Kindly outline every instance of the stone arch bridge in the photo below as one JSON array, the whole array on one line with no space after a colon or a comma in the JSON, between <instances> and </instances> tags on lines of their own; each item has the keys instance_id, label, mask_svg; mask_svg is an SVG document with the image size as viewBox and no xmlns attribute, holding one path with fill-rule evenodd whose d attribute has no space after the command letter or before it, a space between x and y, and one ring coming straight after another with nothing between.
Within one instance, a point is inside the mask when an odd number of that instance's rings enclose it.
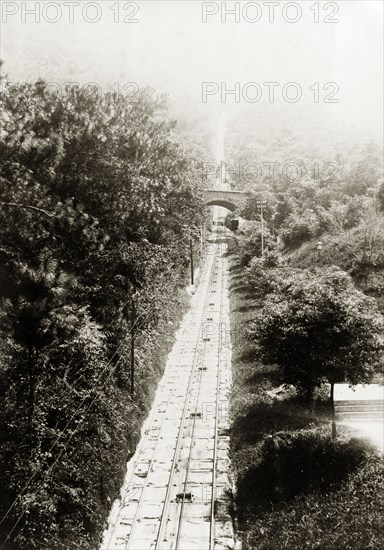
<instances>
[{"instance_id":1,"label":"stone arch bridge","mask_svg":"<svg viewBox=\"0 0 384 550\"><path fill-rule=\"evenodd\" d=\"M245 204L247 199L247 195L245 192L233 190L207 189L203 191L204 198L207 206L218 206L226 208L232 212L236 209L242 208Z\"/></svg>"}]
</instances>

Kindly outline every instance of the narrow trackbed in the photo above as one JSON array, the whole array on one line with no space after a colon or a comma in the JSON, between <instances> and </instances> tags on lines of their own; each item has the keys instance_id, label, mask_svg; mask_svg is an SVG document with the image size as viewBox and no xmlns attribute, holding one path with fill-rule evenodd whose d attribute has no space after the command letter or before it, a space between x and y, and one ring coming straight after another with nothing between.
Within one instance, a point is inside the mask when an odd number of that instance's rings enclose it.
<instances>
[{"instance_id":1,"label":"narrow trackbed","mask_svg":"<svg viewBox=\"0 0 384 550\"><path fill-rule=\"evenodd\" d=\"M227 408L230 380L229 309L228 303L226 245L219 243L211 243L198 288L193 298L191 308L184 318L157 392L151 412L145 424L137 451L129 463L120 501L114 505L101 550L169 550L215 550L231 547L233 538L231 521L228 512L228 490L229 446Z\"/></svg>"}]
</instances>

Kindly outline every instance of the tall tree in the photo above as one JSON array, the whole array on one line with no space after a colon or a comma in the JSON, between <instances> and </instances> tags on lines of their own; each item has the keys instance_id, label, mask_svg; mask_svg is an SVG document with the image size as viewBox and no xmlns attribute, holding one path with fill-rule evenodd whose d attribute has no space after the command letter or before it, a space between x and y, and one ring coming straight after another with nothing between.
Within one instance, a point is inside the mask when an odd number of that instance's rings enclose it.
<instances>
[{"instance_id":1,"label":"tall tree","mask_svg":"<svg viewBox=\"0 0 384 550\"><path fill-rule=\"evenodd\" d=\"M278 291L267 296L262 309L250 330L253 337L259 342L264 359L281 367L285 382L296 385L305 395L310 396L314 388L326 380L331 384L331 397L335 383L347 382L353 385L369 381L372 375L382 359L384 348L382 336L384 321L377 308L375 300L367 297L355 288L351 279L346 273L336 268L326 268L312 273L305 270L287 279L285 285L280 285Z\"/></svg>"},{"instance_id":2,"label":"tall tree","mask_svg":"<svg viewBox=\"0 0 384 550\"><path fill-rule=\"evenodd\" d=\"M179 290L187 279L188 236L184 230L189 225L194 236L205 211L194 158L174 139L174 121L168 119L164 98L157 98L147 89L129 99L113 92L101 96L91 89L67 88L63 94L53 92L41 80L34 84L7 85L0 101L3 113L0 182L0 357L0 381L3 406L0 415L0 465L3 496L0 503L1 541L20 550L86 548L97 548L110 500L116 496L124 471L128 450L134 443L143 415L148 407L150 390L161 373L162 362L173 320L180 312ZM135 322L135 362L139 374L136 394L130 394L129 376L132 324ZM137 296L137 311L133 322L132 297Z\"/></svg>"}]
</instances>

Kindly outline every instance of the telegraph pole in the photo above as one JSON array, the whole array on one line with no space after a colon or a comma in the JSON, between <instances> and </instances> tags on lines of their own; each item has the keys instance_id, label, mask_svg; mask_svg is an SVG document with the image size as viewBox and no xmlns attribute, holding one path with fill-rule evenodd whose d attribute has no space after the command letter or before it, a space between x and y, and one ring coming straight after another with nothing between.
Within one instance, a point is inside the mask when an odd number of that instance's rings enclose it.
<instances>
[{"instance_id":1,"label":"telegraph pole","mask_svg":"<svg viewBox=\"0 0 384 550\"><path fill-rule=\"evenodd\" d=\"M261 220L261 252L262 258L264 255L264 210L266 206L266 201L262 200L257 200L257 207L260 212Z\"/></svg>"},{"instance_id":2,"label":"telegraph pole","mask_svg":"<svg viewBox=\"0 0 384 550\"><path fill-rule=\"evenodd\" d=\"M137 315L136 304L136 292L132 295L131 302L131 362L130 375L131 391L132 395L134 393L135 379L135 342L136 320Z\"/></svg>"},{"instance_id":3,"label":"telegraph pole","mask_svg":"<svg viewBox=\"0 0 384 550\"><path fill-rule=\"evenodd\" d=\"M195 284L194 283L194 272L193 253L193 241L191 237L190 239L190 256L191 274L191 285Z\"/></svg>"}]
</instances>

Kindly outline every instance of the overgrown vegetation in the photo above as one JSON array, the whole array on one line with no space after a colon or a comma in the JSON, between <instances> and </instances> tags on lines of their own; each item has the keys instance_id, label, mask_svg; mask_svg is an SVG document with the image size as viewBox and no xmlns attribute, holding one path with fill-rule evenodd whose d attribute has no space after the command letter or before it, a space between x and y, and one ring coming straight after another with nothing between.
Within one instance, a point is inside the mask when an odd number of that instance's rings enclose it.
<instances>
[{"instance_id":1,"label":"overgrown vegetation","mask_svg":"<svg viewBox=\"0 0 384 550\"><path fill-rule=\"evenodd\" d=\"M261 448L258 460L253 463L239 480L238 485L238 502L248 513L259 514L266 511L270 511L292 501L296 496L316 491L325 491L338 488L350 473L354 472L366 457L366 449L358 440L342 441L332 441L328 435L314 429L301 431L286 436L276 445L267 439Z\"/></svg>"},{"instance_id":2,"label":"overgrown vegetation","mask_svg":"<svg viewBox=\"0 0 384 550\"><path fill-rule=\"evenodd\" d=\"M381 522L384 492L382 479L383 461L366 442L351 439L347 431L339 426L336 438L333 408L333 386L339 382L368 382L382 369L383 355L384 224L383 209L382 156L376 144L351 147L314 147L288 132L275 138L263 135L262 141L250 128L251 140L242 127L243 138L233 135L227 157L245 167L256 161L261 166L270 166L253 178L244 169L231 184L250 193L246 205L239 214L248 220L237 234L236 247L239 265L232 270L232 320L236 333L234 338L231 449L235 482L238 529L245 549L272 550L297 548L343 550L379 549L384 535ZM260 201L264 201L264 255L262 255Z\"/></svg>"},{"instance_id":3,"label":"overgrown vegetation","mask_svg":"<svg viewBox=\"0 0 384 550\"><path fill-rule=\"evenodd\" d=\"M241 213L246 219L255 221L260 231L260 214L257 202L262 199L266 204L264 211L265 227L274 235L279 237L286 257L292 266L307 267L316 263L320 265L335 265L348 272L362 291L376 298L383 313L384 264L383 167L382 152L376 143L352 144L346 142L321 144L308 142L302 136L287 132L276 135L259 135L243 124L236 133L232 132L228 139L227 155L229 166L239 165L243 169L236 172L231 182L234 187L243 189L251 194ZM316 249L316 243L319 239L324 244L321 254ZM260 170L246 170L256 162ZM267 234L266 249L269 246Z\"/></svg>"},{"instance_id":4,"label":"overgrown vegetation","mask_svg":"<svg viewBox=\"0 0 384 550\"><path fill-rule=\"evenodd\" d=\"M384 482L384 465L382 459L375 454L367 451L358 469L346 477L338 489L319 490L297 496L293 501L268 513L253 517L252 526L244 542L244 547L248 549L273 550L280 548L288 550L299 548L339 550L376 550L382 547L383 533L382 518L384 511L383 504ZM352 454L348 453L348 465Z\"/></svg>"},{"instance_id":5,"label":"overgrown vegetation","mask_svg":"<svg viewBox=\"0 0 384 550\"><path fill-rule=\"evenodd\" d=\"M342 328L357 307L356 318L363 322L366 314L373 322L382 320L373 302L355 289L349 277L338 269L332 268L321 272L289 267L281 256L275 252L250 260L248 269L244 270L236 255L237 247L232 243L231 296L233 387L231 402L231 459L236 490L235 497L237 531L246 550L258 549L297 548L344 550L380 549L384 535L381 519L383 511L383 461L367 441L352 439L347 430L339 427L337 439L332 439L330 423L332 417L327 384L319 384L310 402L299 397L304 379L287 376L287 366L295 364L306 375L313 375L313 367L322 369L329 359L331 369L348 372L348 361L343 365L341 353L325 341L327 337L333 342L332 332ZM368 376L375 359L372 355L367 361L367 372L357 364L355 372L360 376ZM363 336L361 351L370 354L372 350ZM379 358L382 344L376 328ZM315 335L309 333L314 324L318 326ZM292 357L286 347L294 343ZM320 377L323 381L327 375L324 370Z\"/></svg>"},{"instance_id":6,"label":"overgrown vegetation","mask_svg":"<svg viewBox=\"0 0 384 550\"><path fill-rule=\"evenodd\" d=\"M311 270L291 269L286 267L268 268L268 258L260 270L260 262L253 264L249 271L251 280L257 280L257 285L263 299L263 305L257 313L249 328L249 335L257 342L262 359L268 363L278 365L282 370L283 382L292 384L309 397L313 394L314 387L321 385L326 379L331 385L332 390L335 383L347 382L353 384L368 382L375 371L379 369L384 350L383 341L384 322L374 299L369 298L356 289L350 277L338 268L327 268Z\"/></svg>"},{"instance_id":7,"label":"overgrown vegetation","mask_svg":"<svg viewBox=\"0 0 384 550\"><path fill-rule=\"evenodd\" d=\"M260 223L251 220L239 229L236 235L237 239L239 257L243 266L248 266L252 259L262 256L262 244L266 250L271 251L277 246L276 242L272 237L270 231L267 226L263 232L263 244L262 242L262 233L260 227Z\"/></svg>"},{"instance_id":8,"label":"overgrown vegetation","mask_svg":"<svg viewBox=\"0 0 384 550\"><path fill-rule=\"evenodd\" d=\"M1 542L8 550L57 549L94 550L98 545L108 511L121 485L127 458L138 438L141 422L150 405L152 392L161 374L165 357L184 304L180 290L186 282L189 238L196 235L203 211L201 192L196 183L194 157L174 140L173 122L167 119L164 101L144 90L128 100L114 92L101 96L90 88L67 88L63 94L50 91L43 81L31 84L4 85L0 188L0 290L1 294L0 357L1 402L0 421L0 464L2 495L0 500ZM135 387L132 393L130 374L133 334L135 343Z\"/></svg>"}]
</instances>

